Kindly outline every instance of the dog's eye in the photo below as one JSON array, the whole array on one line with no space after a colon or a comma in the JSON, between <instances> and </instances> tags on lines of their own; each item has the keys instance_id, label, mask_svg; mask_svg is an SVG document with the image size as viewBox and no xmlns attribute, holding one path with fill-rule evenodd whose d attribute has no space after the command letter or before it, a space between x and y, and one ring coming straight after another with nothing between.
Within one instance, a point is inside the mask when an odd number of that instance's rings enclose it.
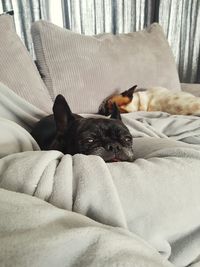
<instances>
[{"instance_id":1,"label":"dog's eye","mask_svg":"<svg viewBox=\"0 0 200 267\"><path fill-rule=\"evenodd\" d=\"M125 141L128 142L129 142L133 139L130 137L125 137Z\"/></svg>"},{"instance_id":2,"label":"dog's eye","mask_svg":"<svg viewBox=\"0 0 200 267\"><path fill-rule=\"evenodd\" d=\"M85 142L90 143L91 143L95 140L91 138L89 138L85 140Z\"/></svg>"}]
</instances>

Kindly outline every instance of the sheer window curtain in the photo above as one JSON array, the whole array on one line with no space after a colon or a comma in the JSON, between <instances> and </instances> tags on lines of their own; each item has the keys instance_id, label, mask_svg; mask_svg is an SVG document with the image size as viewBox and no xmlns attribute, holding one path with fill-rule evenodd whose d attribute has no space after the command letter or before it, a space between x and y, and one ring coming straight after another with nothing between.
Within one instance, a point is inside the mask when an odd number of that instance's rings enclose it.
<instances>
[{"instance_id":1,"label":"sheer window curtain","mask_svg":"<svg viewBox=\"0 0 200 267\"><path fill-rule=\"evenodd\" d=\"M29 51L33 55L33 47L30 34L30 27L32 22L41 19L48 20L59 26L67 28L79 33L90 35L106 32L121 33L131 32L142 29L155 21L161 24L167 37L174 54L181 82L200 82L200 0L108 0L0 0L0 13L5 12L10 10L14 10L14 19L17 32L24 42Z\"/></svg>"}]
</instances>

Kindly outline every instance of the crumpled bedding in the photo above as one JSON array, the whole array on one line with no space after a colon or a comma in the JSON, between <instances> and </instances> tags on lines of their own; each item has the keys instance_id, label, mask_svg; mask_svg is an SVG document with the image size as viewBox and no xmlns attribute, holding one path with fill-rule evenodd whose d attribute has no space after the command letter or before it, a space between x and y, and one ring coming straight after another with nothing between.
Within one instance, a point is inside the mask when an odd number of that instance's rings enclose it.
<instances>
[{"instance_id":1,"label":"crumpled bedding","mask_svg":"<svg viewBox=\"0 0 200 267\"><path fill-rule=\"evenodd\" d=\"M57 151L40 151L38 146L28 132L35 121L46 115L17 96L5 86L1 85L0 99L0 129L0 157L0 217L5 219L1 220L0 235L0 261L3 266L25 266L53 266L188 266L196 267L200 264L200 139L199 118L190 116L172 116L162 112L150 113L139 112L122 115L123 121L129 128L134 138L133 146L135 155L135 162L126 162L106 163L99 157L78 154L74 156L63 154ZM40 249L42 245L49 244L44 250ZM90 228L85 232L85 225Z\"/></svg>"}]
</instances>

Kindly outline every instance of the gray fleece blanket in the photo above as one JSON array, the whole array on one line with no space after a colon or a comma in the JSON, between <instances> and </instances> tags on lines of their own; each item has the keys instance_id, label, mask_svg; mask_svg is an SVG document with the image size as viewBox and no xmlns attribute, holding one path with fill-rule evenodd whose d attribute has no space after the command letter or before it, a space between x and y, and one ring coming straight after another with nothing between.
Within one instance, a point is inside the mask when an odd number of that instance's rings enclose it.
<instances>
[{"instance_id":1,"label":"gray fleece blanket","mask_svg":"<svg viewBox=\"0 0 200 267\"><path fill-rule=\"evenodd\" d=\"M129 128L134 138L135 161L131 163L126 162L106 163L99 157L78 154L74 156L64 155L57 151L40 151L38 146L28 132L34 123L45 114L20 98L5 86L0 85L0 209L0 266L145 266L151 267L162 266L200 266L200 118L189 116L171 116L165 113L146 113L140 112L123 115L123 121Z\"/></svg>"}]
</instances>

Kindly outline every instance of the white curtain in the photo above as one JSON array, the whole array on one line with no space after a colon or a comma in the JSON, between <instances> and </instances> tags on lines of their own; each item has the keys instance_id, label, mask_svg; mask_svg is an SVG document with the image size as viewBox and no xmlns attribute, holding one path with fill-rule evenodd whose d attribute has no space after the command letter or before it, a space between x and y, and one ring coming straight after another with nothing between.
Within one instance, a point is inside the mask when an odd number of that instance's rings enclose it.
<instances>
[{"instance_id":1,"label":"white curtain","mask_svg":"<svg viewBox=\"0 0 200 267\"><path fill-rule=\"evenodd\" d=\"M16 28L17 32L24 42L30 52L33 54L33 47L30 34L30 27L32 22L41 19L49 20L59 26L67 28L79 33L90 35L106 32L120 33L125 32L131 32L142 29L154 21L158 22L162 25L167 38L174 54L181 82L200 82L200 0L108 0L0 0L0 13L13 9Z\"/></svg>"}]
</instances>

